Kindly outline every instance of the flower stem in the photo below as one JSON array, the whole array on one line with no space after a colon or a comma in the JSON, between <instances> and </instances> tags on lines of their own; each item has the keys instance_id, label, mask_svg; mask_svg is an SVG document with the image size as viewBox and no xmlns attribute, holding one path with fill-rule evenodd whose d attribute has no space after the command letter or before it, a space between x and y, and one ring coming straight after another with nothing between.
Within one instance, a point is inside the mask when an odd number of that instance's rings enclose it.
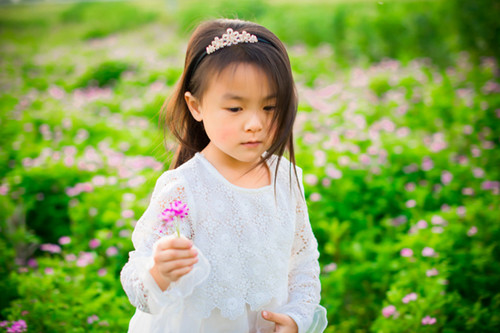
<instances>
[{"instance_id":1,"label":"flower stem","mask_svg":"<svg viewBox=\"0 0 500 333\"><path fill-rule=\"evenodd\" d=\"M177 236L179 239L180 237L179 222L177 218L176 219L175 224Z\"/></svg>"}]
</instances>

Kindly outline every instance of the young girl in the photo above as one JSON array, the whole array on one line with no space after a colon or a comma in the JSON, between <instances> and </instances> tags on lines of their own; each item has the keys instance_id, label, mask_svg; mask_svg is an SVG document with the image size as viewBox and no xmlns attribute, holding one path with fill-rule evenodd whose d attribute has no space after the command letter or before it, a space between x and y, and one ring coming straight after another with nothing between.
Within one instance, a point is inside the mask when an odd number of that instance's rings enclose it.
<instances>
[{"instance_id":1,"label":"young girl","mask_svg":"<svg viewBox=\"0 0 500 333\"><path fill-rule=\"evenodd\" d=\"M173 164L174 168L162 174L157 181L149 207L137 223L132 238L135 249L121 273L121 282L131 302L138 309L130 323L129 332L323 332L326 326L326 311L320 304L320 288L317 243L310 226L301 180L301 168L295 167L292 129L297 110L297 98L286 48L275 35L261 25L239 20L216 20L203 23L195 30L188 44L184 71L173 96L166 107L165 123L180 142ZM179 201L189 209L186 217L180 219L181 238L170 228L166 233L160 213ZM290 162L282 156L287 149Z\"/></svg>"}]
</instances>

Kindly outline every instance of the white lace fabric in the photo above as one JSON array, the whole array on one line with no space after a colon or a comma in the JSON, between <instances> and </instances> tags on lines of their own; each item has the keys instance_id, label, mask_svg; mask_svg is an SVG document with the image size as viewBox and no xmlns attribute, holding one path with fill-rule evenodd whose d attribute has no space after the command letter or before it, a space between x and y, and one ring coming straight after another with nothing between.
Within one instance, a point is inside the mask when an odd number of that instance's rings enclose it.
<instances>
[{"instance_id":1,"label":"white lace fabric","mask_svg":"<svg viewBox=\"0 0 500 333\"><path fill-rule=\"evenodd\" d=\"M322 332L326 326L326 311L320 304L320 289L317 243L310 226L302 186L300 192L288 160L282 159L278 170L275 197L274 176L276 157L268 162L273 178L271 185L256 189L241 188L228 182L199 152L193 158L176 169L165 172L157 181L149 206L137 223L132 238L135 250L130 253L130 259L121 272L122 284L131 302L138 310L130 325L130 329L141 321L141 332L148 326L151 332L185 332L188 326L191 332L223 332L226 327L228 332L271 332L273 328L256 314L262 310L284 313L292 317L299 327L299 332ZM193 241L198 251L200 259L191 272L170 285L163 293L148 272L153 263L152 255L155 242L163 236L159 228L161 221L158 216L173 200L180 200L189 206L189 214L180 224L181 233ZM297 168L301 181L301 169Z\"/></svg>"}]
</instances>

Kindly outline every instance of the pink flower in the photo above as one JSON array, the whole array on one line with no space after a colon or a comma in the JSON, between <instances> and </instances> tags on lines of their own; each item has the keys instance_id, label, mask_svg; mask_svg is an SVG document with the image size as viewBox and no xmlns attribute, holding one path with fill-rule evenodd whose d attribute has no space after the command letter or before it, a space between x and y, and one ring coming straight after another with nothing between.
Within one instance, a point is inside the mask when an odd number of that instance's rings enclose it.
<instances>
[{"instance_id":1,"label":"pink flower","mask_svg":"<svg viewBox=\"0 0 500 333\"><path fill-rule=\"evenodd\" d=\"M406 203L406 207L408 208L412 208L416 206L416 200L412 199L410 201L409 199Z\"/></svg>"},{"instance_id":2,"label":"pink flower","mask_svg":"<svg viewBox=\"0 0 500 333\"><path fill-rule=\"evenodd\" d=\"M383 316L387 318L395 314L396 310L395 306L394 305L390 305L388 306L383 308L382 311Z\"/></svg>"},{"instance_id":3,"label":"pink flower","mask_svg":"<svg viewBox=\"0 0 500 333\"><path fill-rule=\"evenodd\" d=\"M23 320L19 320L17 321L13 321L11 327L9 328L7 328L7 332L10 333L17 333L26 332L27 330L27 325L25 321Z\"/></svg>"},{"instance_id":4,"label":"pink flower","mask_svg":"<svg viewBox=\"0 0 500 333\"><path fill-rule=\"evenodd\" d=\"M102 268L98 270L98 275L102 277L103 276L107 274L107 272L106 268Z\"/></svg>"},{"instance_id":5,"label":"pink flower","mask_svg":"<svg viewBox=\"0 0 500 333\"><path fill-rule=\"evenodd\" d=\"M419 229L423 229L427 228L428 225L426 221L424 220L420 220L417 222L417 226Z\"/></svg>"},{"instance_id":6,"label":"pink flower","mask_svg":"<svg viewBox=\"0 0 500 333\"><path fill-rule=\"evenodd\" d=\"M448 185L452 180L453 178L453 174L451 172L444 170L441 174L441 183L445 184L443 185Z\"/></svg>"},{"instance_id":7,"label":"pink flower","mask_svg":"<svg viewBox=\"0 0 500 333\"><path fill-rule=\"evenodd\" d=\"M87 318L87 322L88 324L92 324L94 321L98 321L99 319L95 314Z\"/></svg>"},{"instance_id":8,"label":"pink flower","mask_svg":"<svg viewBox=\"0 0 500 333\"><path fill-rule=\"evenodd\" d=\"M187 217L189 210L186 204L182 203L182 201L177 200L170 203L170 207L165 209L160 215L160 218L165 222L163 226L160 227L160 233L165 233L165 228L171 226L171 225L176 217L180 219ZM175 224L177 235L180 238L179 224L177 223Z\"/></svg>"},{"instance_id":9,"label":"pink flower","mask_svg":"<svg viewBox=\"0 0 500 333\"><path fill-rule=\"evenodd\" d=\"M37 261L35 260L37 259L31 258L30 258L27 263L28 266L32 268L36 268L38 265Z\"/></svg>"},{"instance_id":10,"label":"pink flower","mask_svg":"<svg viewBox=\"0 0 500 333\"><path fill-rule=\"evenodd\" d=\"M324 267L323 270L326 273L328 273L336 270L337 268L337 264L332 262L332 263L329 264Z\"/></svg>"},{"instance_id":11,"label":"pink flower","mask_svg":"<svg viewBox=\"0 0 500 333\"><path fill-rule=\"evenodd\" d=\"M407 248L403 248L400 252L400 255L404 257L411 257L413 255L413 251L411 249Z\"/></svg>"},{"instance_id":12,"label":"pink flower","mask_svg":"<svg viewBox=\"0 0 500 333\"><path fill-rule=\"evenodd\" d=\"M431 316L427 316L422 319L422 325L432 325L436 323L436 318L430 317Z\"/></svg>"},{"instance_id":13,"label":"pink flower","mask_svg":"<svg viewBox=\"0 0 500 333\"><path fill-rule=\"evenodd\" d=\"M132 218L134 216L134 212L133 211L129 209L130 210L124 210L122 213L122 217L125 218Z\"/></svg>"},{"instance_id":14,"label":"pink flower","mask_svg":"<svg viewBox=\"0 0 500 333\"><path fill-rule=\"evenodd\" d=\"M41 250L44 251L52 253L59 253L61 252L61 248L60 246L55 244L51 244L47 243L48 244L42 244L40 247Z\"/></svg>"},{"instance_id":15,"label":"pink flower","mask_svg":"<svg viewBox=\"0 0 500 333\"><path fill-rule=\"evenodd\" d=\"M431 269L426 271L427 278L428 277L430 277L438 275L438 273L439 273L437 269L433 268Z\"/></svg>"},{"instance_id":16,"label":"pink flower","mask_svg":"<svg viewBox=\"0 0 500 333\"><path fill-rule=\"evenodd\" d=\"M317 184L318 182L318 177L316 175L312 174L308 174L304 176L304 182L309 185L313 186Z\"/></svg>"},{"instance_id":17,"label":"pink flower","mask_svg":"<svg viewBox=\"0 0 500 333\"><path fill-rule=\"evenodd\" d=\"M101 243L99 239L93 239L89 241L89 247L92 249L94 249L100 246Z\"/></svg>"},{"instance_id":18,"label":"pink flower","mask_svg":"<svg viewBox=\"0 0 500 333\"><path fill-rule=\"evenodd\" d=\"M49 275L53 275L54 273L54 269L49 267L47 269L46 267L44 271L45 273L45 274Z\"/></svg>"},{"instance_id":19,"label":"pink flower","mask_svg":"<svg viewBox=\"0 0 500 333\"><path fill-rule=\"evenodd\" d=\"M406 304L417 299L417 294L413 292L414 293L407 294L402 300L402 302Z\"/></svg>"},{"instance_id":20,"label":"pink flower","mask_svg":"<svg viewBox=\"0 0 500 333\"><path fill-rule=\"evenodd\" d=\"M435 254L435 253L434 249L429 247L425 247L422 251L422 256L429 257L434 256Z\"/></svg>"},{"instance_id":21,"label":"pink flower","mask_svg":"<svg viewBox=\"0 0 500 333\"><path fill-rule=\"evenodd\" d=\"M467 235L470 237L476 234L478 230L476 226L472 226L467 232Z\"/></svg>"},{"instance_id":22,"label":"pink flower","mask_svg":"<svg viewBox=\"0 0 500 333\"><path fill-rule=\"evenodd\" d=\"M62 236L64 237L60 237L58 242L60 243L58 244L64 245L69 244L71 242L71 238L68 236Z\"/></svg>"},{"instance_id":23,"label":"pink flower","mask_svg":"<svg viewBox=\"0 0 500 333\"><path fill-rule=\"evenodd\" d=\"M117 248L113 246L109 247L106 251L106 255L109 257L114 256L119 253L118 252Z\"/></svg>"},{"instance_id":24,"label":"pink flower","mask_svg":"<svg viewBox=\"0 0 500 333\"><path fill-rule=\"evenodd\" d=\"M321 194L320 194L316 192L313 193L312 192L309 198L312 202L316 202L320 200L321 200Z\"/></svg>"}]
</instances>

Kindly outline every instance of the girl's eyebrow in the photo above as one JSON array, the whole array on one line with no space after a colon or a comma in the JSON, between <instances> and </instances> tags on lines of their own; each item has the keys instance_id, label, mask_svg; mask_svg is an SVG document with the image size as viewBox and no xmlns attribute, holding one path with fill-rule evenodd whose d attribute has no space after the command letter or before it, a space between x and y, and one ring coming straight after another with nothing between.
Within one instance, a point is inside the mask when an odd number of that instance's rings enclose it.
<instances>
[{"instance_id":1,"label":"girl's eyebrow","mask_svg":"<svg viewBox=\"0 0 500 333\"><path fill-rule=\"evenodd\" d=\"M246 100L246 98L232 93L225 93L222 97L222 99L235 100ZM267 96L262 100L270 100L276 98L276 94L272 94Z\"/></svg>"}]
</instances>

